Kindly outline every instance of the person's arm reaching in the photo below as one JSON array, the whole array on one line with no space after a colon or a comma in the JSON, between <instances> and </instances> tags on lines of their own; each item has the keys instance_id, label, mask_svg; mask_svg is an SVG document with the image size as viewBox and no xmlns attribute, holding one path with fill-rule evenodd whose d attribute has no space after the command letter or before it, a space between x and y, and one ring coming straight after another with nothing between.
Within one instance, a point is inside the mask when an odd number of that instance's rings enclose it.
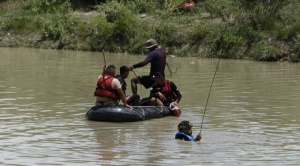
<instances>
[{"instance_id":1,"label":"person's arm reaching","mask_svg":"<svg viewBox=\"0 0 300 166\"><path fill-rule=\"evenodd\" d=\"M142 67L146 65L150 62L152 61L153 57L152 53L151 55L150 53L145 60L136 64L132 65L130 68L130 70L137 68L138 68Z\"/></svg>"},{"instance_id":2,"label":"person's arm reaching","mask_svg":"<svg viewBox=\"0 0 300 166\"><path fill-rule=\"evenodd\" d=\"M120 98L124 104L124 106L125 106L129 108L133 108L131 106L127 104L125 95L122 89L121 88L117 88L116 90Z\"/></svg>"},{"instance_id":3,"label":"person's arm reaching","mask_svg":"<svg viewBox=\"0 0 300 166\"><path fill-rule=\"evenodd\" d=\"M172 82L170 82L170 84L172 91L176 94L177 98L175 102L178 103L179 103L182 97L182 96L176 85Z\"/></svg>"},{"instance_id":4,"label":"person's arm reaching","mask_svg":"<svg viewBox=\"0 0 300 166\"><path fill-rule=\"evenodd\" d=\"M195 141L200 141L202 137L203 136L199 133L194 140Z\"/></svg>"}]
</instances>

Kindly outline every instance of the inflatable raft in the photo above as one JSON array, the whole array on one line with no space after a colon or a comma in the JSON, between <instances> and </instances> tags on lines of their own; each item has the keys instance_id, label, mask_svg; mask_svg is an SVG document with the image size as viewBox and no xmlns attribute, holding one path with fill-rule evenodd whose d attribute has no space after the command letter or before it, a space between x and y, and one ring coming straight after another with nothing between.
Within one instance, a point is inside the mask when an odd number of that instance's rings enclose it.
<instances>
[{"instance_id":1,"label":"inflatable raft","mask_svg":"<svg viewBox=\"0 0 300 166\"><path fill-rule=\"evenodd\" d=\"M130 109L124 106L103 107L99 106L93 106L86 114L87 119L93 121L97 121L118 122L128 122L141 121L151 119L159 118L172 115L171 114L170 110L168 107L162 106L136 106L132 108L134 109Z\"/></svg>"}]
</instances>

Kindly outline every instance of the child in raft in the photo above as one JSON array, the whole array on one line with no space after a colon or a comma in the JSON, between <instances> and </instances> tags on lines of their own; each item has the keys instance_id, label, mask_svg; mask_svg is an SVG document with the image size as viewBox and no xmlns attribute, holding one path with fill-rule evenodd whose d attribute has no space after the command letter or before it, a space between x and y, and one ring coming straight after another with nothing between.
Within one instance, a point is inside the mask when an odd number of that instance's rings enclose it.
<instances>
[{"instance_id":1,"label":"child in raft","mask_svg":"<svg viewBox=\"0 0 300 166\"><path fill-rule=\"evenodd\" d=\"M178 131L175 136L175 139L179 139L187 141L200 141L202 136L200 133L195 137L192 135L192 130L193 124L190 122L185 120L180 123L179 123L178 127Z\"/></svg>"}]
</instances>

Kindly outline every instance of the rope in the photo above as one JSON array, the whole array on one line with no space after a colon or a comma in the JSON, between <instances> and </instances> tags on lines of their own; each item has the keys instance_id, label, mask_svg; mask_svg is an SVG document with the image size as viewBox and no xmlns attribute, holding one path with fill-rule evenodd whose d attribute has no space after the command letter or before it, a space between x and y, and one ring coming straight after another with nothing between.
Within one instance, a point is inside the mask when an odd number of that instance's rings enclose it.
<instances>
[{"instance_id":1,"label":"rope","mask_svg":"<svg viewBox=\"0 0 300 166\"><path fill-rule=\"evenodd\" d=\"M170 68L168 63L166 63L167 66L169 70L170 74L170 78L172 78L172 75L173 73Z\"/></svg>"},{"instance_id":2,"label":"rope","mask_svg":"<svg viewBox=\"0 0 300 166\"><path fill-rule=\"evenodd\" d=\"M206 110L208 103L210 95L211 90L212 88L216 73L217 73L218 65L219 67L220 58L219 58L216 69L214 74L210 88L207 99L204 112L203 115L201 124L200 133L201 135L202 127L203 123L206 111Z\"/></svg>"},{"instance_id":3,"label":"rope","mask_svg":"<svg viewBox=\"0 0 300 166\"><path fill-rule=\"evenodd\" d=\"M138 78L138 77L134 71L135 70L131 70L134 74L137 79L139 84L140 84L140 94L141 94L141 90L142 86L141 85L142 85Z\"/></svg>"},{"instance_id":4,"label":"rope","mask_svg":"<svg viewBox=\"0 0 300 166\"><path fill-rule=\"evenodd\" d=\"M144 120L145 118L145 113L144 109L139 107L140 108L136 108L131 111L134 111L140 114L143 118Z\"/></svg>"}]
</instances>

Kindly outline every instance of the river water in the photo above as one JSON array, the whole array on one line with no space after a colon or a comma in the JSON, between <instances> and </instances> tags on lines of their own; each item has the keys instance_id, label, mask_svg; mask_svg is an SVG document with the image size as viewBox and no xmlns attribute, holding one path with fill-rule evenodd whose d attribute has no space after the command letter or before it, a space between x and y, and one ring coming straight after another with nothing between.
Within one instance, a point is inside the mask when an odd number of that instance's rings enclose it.
<instances>
[{"instance_id":1,"label":"river water","mask_svg":"<svg viewBox=\"0 0 300 166\"><path fill-rule=\"evenodd\" d=\"M146 121L125 123L97 122L86 120L85 114L94 103L93 93L97 79L101 73L104 62L102 53L90 52L64 51L19 48L0 48L0 145L0 165L34 166L47 165L87 166L102 165L235 165L298 165L300 161L300 101L300 64L286 63L268 63L234 60L221 60L216 74L205 112L205 107L218 59L206 59L169 57L168 59L173 75L166 78L175 82L183 96L180 105L183 111L181 117L168 117ZM187 142L174 139L178 123L183 120L189 120L194 124L193 131L195 136L200 130L203 116L202 134L204 138L199 142ZM144 59L146 55L134 55L111 53L105 52L106 64L113 64L118 68L122 65L131 65ZM149 70L149 66L133 70L138 75L147 75ZM148 95L149 91L138 85L138 93L144 97ZM134 77L134 73L130 73L129 77ZM168 68L165 73L169 74Z\"/></svg>"}]
</instances>

